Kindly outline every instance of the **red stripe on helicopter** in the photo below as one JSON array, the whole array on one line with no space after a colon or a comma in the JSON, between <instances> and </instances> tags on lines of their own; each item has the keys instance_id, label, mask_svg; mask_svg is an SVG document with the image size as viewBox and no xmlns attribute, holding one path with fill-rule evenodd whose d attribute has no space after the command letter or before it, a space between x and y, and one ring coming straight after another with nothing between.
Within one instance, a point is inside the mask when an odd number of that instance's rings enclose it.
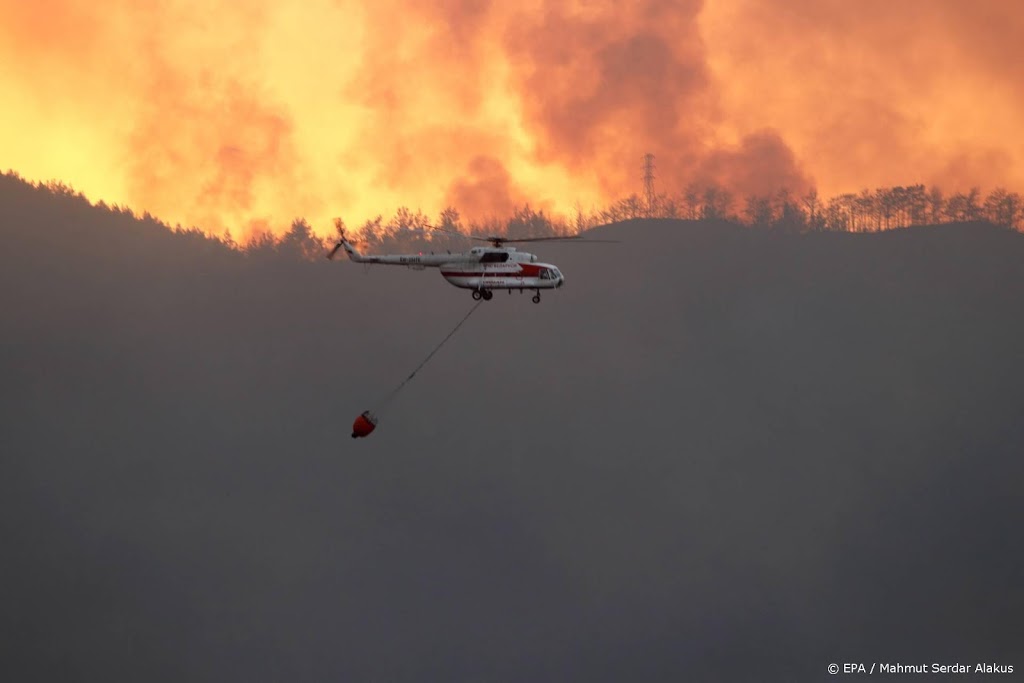
<instances>
[{"instance_id":1,"label":"red stripe on helicopter","mask_svg":"<svg viewBox=\"0 0 1024 683\"><path fill-rule=\"evenodd\" d=\"M523 277L538 277L543 267L531 264L520 264L520 271L495 271L491 270L481 271L450 271L442 270L441 275L448 277L512 277L516 278Z\"/></svg>"},{"instance_id":2,"label":"red stripe on helicopter","mask_svg":"<svg viewBox=\"0 0 1024 683\"><path fill-rule=\"evenodd\" d=\"M522 272L457 272L450 270L441 270L441 274L448 278L537 278L537 275L528 275Z\"/></svg>"}]
</instances>

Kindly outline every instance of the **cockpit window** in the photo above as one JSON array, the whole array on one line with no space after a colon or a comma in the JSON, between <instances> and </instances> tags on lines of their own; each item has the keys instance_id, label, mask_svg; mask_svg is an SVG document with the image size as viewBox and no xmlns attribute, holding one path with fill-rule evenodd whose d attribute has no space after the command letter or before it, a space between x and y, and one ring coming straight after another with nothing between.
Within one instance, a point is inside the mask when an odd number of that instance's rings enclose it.
<instances>
[{"instance_id":1,"label":"cockpit window","mask_svg":"<svg viewBox=\"0 0 1024 683\"><path fill-rule=\"evenodd\" d=\"M541 268L539 275L540 279L544 279L547 280L552 279L552 275L551 270L546 268Z\"/></svg>"},{"instance_id":2,"label":"cockpit window","mask_svg":"<svg viewBox=\"0 0 1024 683\"><path fill-rule=\"evenodd\" d=\"M509 261L509 256L508 252L501 251L503 252L488 252L483 254L480 259L480 263L499 263Z\"/></svg>"}]
</instances>

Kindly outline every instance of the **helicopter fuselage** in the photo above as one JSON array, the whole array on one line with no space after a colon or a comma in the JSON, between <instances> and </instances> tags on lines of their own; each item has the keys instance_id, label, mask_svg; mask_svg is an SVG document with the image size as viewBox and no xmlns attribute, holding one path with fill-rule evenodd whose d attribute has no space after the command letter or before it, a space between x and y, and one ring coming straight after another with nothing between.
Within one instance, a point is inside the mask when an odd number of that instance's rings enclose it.
<instances>
[{"instance_id":1,"label":"helicopter fuselage","mask_svg":"<svg viewBox=\"0 0 1024 683\"><path fill-rule=\"evenodd\" d=\"M517 250L513 247L475 247L467 252L441 254L437 253L362 255L344 239L339 245L344 247L350 259L356 262L385 265L399 265L419 270L429 267L438 268L447 282L456 287L474 290L474 298L491 298L490 293L494 289L521 290L534 290L538 295L533 299L539 302L539 290L559 288L564 284L565 277L554 264L538 263L535 255Z\"/></svg>"},{"instance_id":2,"label":"helicopter fuselage","mask_svg":"<svg viewBox=\"0 0 1024 683\"><path fill-rule=\"evenodd\" d=\"M537 262L536 256L510 247L490 248L477 247L468 252L470 259L444 263L440 267L440 271L445 280L454 286L467 289L483 290L500 289L552 289L562 286L564 277L555 265Z\"/></svg>"},{"instance_id":3,"label":"helicopter fuselage","mask_svg":"<svg viewBox=\"0 0 1024 683\"><path fill-rule=\"evenodd\" d=\"M441 274L447 282L457 287L467 289L528 289L532 290L559 288L564 282L564 277L555 265L540 263L523 264L513 263L511 264L446 264L441 267Z\"/></svg>"}]
</instances>

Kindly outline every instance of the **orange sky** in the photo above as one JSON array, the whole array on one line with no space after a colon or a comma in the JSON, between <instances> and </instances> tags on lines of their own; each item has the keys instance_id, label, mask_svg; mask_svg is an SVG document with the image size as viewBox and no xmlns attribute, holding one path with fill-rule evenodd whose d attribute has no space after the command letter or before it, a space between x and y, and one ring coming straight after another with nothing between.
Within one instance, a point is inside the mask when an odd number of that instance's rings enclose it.
<instances>
[{"instance_id":1,"label":"orange sky","mask_svg":"<svg viewBox=\"0 0 1024 683\"><path fill-rule=\"evenodd\" d=\"M336 214L351 225L404 204L434 214L450 202L468 216L502 215L523 201L568 213L577 201L587 208L641 189L641 157L655 153L659 189L677 192L691 180L721 182L741 194L816 186L824 196L866 187L921 182L957 189L973 186L1024 189L1024 150L1019 113L1024 102L1024 60L1017 44L1024 31L1024 4L1011 0L736 0L544 1L503 3L481 0L379 1L164 0L148 3L123 0L0 0L0 165L33 180L62 179L92 198L150 211L162 219L243 237L261 225L280 232L301 215L326 235Z\"/></svg>"}]
</instances>

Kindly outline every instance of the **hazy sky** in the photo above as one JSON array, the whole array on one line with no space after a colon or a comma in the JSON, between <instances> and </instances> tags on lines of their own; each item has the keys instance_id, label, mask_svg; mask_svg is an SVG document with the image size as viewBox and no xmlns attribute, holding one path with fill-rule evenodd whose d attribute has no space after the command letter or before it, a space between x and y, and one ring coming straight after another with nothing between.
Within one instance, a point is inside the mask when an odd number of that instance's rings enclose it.
<instances>
[{"instance_id":1,"label":"hazy sky","mask_svg":"<svg viewBox=\"0 0 1024 683\"><path fill-rule=\"evenodd\" d=\"M326 233L334 214L354 223L404 204L434 213L450 202L469 216L501 215L522 200L568 212L577 200L587 207L639 189L643 153L656 153L660 187L675 192L691 180L722 182L741 194L816 186L825 195L867 187L922 182L958 188L1024 185L1024 149L1020 129L1022 63L1017 42L1024 31L1024 6L1012 0L984 1L672 0L490 3L486 0L401 1L311 0L307 2L167 0L161 3L0 0L0 164L30 179L64 179L91 197L151 211L166 220L243 234L262 224L281 232L298 215Z\"/></svg>"}]
</instances>

